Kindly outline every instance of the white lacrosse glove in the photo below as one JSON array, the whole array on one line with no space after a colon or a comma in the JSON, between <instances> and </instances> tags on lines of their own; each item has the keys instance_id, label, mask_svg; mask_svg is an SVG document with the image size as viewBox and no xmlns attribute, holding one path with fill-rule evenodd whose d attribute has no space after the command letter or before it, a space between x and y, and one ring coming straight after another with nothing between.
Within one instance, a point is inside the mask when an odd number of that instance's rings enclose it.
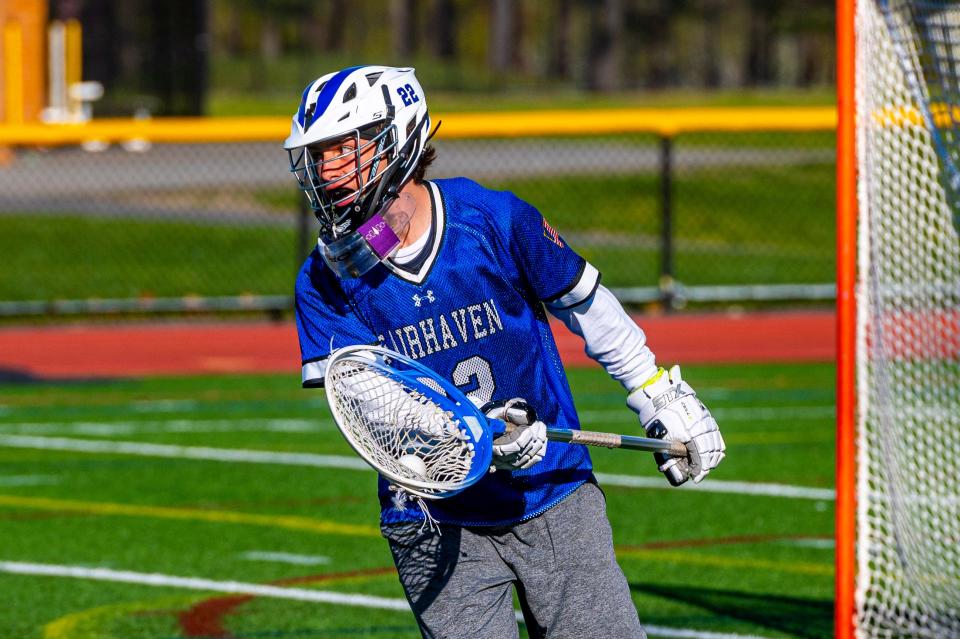
<instances>
[{"instance_id":1,"label":"white lacrosse glove","mask_svg":"<svg viewBox=\"0 0 960 639\"><path fill-rule=\"evenodd\" d=\"M683 443L688 447L688 458L671 457L660 453L654 454L659 469L673 486L678 486L691 477L698 484L724 457L725 444L715 420L689 385L681 379L680 368L676 365L668 371L662 368L649 380L627 396L627 405L636 413L648 437Z\"/></svg>"},{"instance_id":2,"label":"white lacrosse glove","mask_svg":"<svg viewBox=\"0 0 960 639\"><path fill-rule=\"evenodd\" d=\"M523 399L516 398L505 401L489 402L480 409L488 418L501 420L508 425L508 431L493 441L493 455L491 469L516 470L528 469L540 461L545 455L547 443L546 425L537 419L534 409Z\"/></svg>"}]
</instances>

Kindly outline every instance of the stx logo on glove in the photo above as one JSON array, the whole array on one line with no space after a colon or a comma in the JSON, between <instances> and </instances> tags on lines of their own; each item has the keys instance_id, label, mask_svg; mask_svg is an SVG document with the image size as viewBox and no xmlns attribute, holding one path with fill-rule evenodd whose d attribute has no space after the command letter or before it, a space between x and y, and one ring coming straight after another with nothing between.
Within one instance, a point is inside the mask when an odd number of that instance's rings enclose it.
<instances>
[{"instance_id":1,"label":"stx logo on glove","mask_svg":"<svg viewBox=\"0 0 960 639\"><path fill-rule=\"evenodd\" d=\"M671 388L652 399L654 410L658 411L662 409L672 402L680 399L686 395L679 386Z\"/></svg>"}]
</instances>

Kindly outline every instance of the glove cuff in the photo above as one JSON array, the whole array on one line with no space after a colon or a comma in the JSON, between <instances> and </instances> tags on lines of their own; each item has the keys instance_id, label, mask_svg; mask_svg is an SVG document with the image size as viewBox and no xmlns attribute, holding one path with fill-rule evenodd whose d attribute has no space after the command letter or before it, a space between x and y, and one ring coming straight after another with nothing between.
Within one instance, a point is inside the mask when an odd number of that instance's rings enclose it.
<instances>
[{"instance_id":1,"label":"glove cuff","mask_svg":"<svg viewBox=\"0 0 960 639\"><path fill-rule=\"evenodd\" d=\"M638 414L640 421L645 427L659 411L672 404L689 396L694 397L695 393L688 383L682 380L679 367L674 365L668 372L661 367L657 373L646 382L628 395L626 402L629 408Z\"/></svg>"},{"instance_id":2,"label":"glove cuff","mask_svg":"<svg viewBox=\"0 0 960 639\"><path fill-rule=\"evenodd\" d=\"M661 366L649 379L632 390L627 395L627 406L634 412L639 415L644 405L650 402L650 390L654 386L661 380L666 378L669 385L669 377L666 370Z\"/></svg>"},{"instance_id":3,"label":"glove cuff","mask_svg":"<svg viewBox=\"0 0 960 639\"><path fill-rule=\"evenodd\" d=\"M655 411L652 405L652 398L669 389L670 385L670 374L661 366L655 374L638 387L632 390L626 398L626 403L629 408L639 415L643 424L652 417Z\"/></svg>"}]
</instances>

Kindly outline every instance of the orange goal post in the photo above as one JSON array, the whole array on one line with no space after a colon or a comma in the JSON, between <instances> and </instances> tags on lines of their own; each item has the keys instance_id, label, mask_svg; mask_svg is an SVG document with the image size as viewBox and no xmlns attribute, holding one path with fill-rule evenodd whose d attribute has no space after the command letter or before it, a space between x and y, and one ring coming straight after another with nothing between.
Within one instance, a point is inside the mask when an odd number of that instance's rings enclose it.
<instances>
[{"instance_id":1,"label":"orange goal post","mask_svg":"<svg viewBox=\"0 0 960 639\"><path fill-rule=\"evenodd\" d=\"M839 637L960 637L960 380L960 3L944 0L837 0L838 87L837 188L837 459L835 636Z\"/></svg>"}]
</instances>

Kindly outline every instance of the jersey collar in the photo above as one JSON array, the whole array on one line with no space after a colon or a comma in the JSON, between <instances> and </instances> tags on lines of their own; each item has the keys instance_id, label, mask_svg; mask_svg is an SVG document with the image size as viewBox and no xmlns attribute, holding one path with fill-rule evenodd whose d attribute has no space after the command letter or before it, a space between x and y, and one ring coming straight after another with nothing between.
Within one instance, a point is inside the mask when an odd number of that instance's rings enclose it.
<instances>
[{"instance_id":1,"label":"jersey collar","mask_svg":"<svg viewBox=\"0 0 960 639\"><path fill-rule=\"evenodd\" d=\"M445 226L445 208L439 188L432 182L426 181L430 196L431 204L431 228L427 233L431 236L419 256L413 260L410 264L418 264L417 268L409 270L395 263L389 259L383 262L384 266L399 278L418 285L423 283L429 274L436 260L443 238Z\"/></svg>"}]
</instances>

